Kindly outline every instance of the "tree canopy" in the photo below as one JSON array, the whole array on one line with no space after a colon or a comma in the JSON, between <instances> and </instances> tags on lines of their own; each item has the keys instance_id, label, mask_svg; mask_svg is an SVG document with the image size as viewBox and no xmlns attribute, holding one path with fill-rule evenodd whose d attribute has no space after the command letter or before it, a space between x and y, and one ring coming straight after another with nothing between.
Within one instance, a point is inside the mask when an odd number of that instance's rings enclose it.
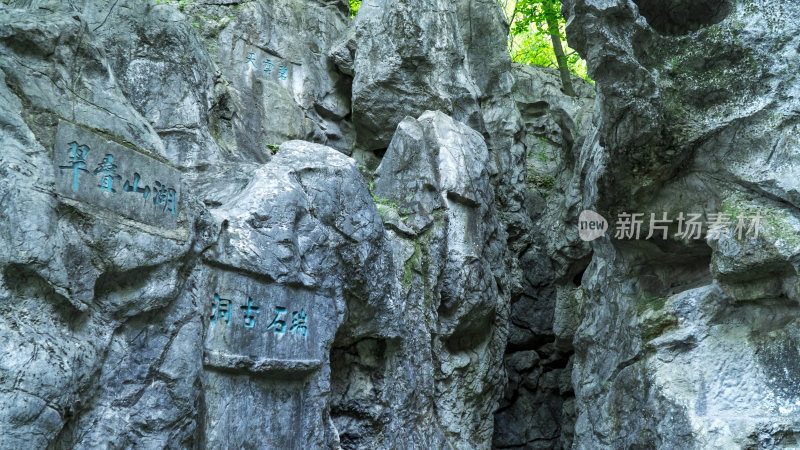
<instances>
[{"instance_id":1,"label":"tree canopy","mask_svg":"<svg viewBox=\"0 0 800 450\"><path fill-rule=\"evenodd\" d=\"M563 55L565 68L571 73L589 81L587 74L585 61L572 49L568 47L565 29L566 23L561 11L561 2L557 0L499 0L507 17L510 27L508 47L513 61L523 64L560 68L559 59L559 46Z\"/></svg>"}]
</instances>

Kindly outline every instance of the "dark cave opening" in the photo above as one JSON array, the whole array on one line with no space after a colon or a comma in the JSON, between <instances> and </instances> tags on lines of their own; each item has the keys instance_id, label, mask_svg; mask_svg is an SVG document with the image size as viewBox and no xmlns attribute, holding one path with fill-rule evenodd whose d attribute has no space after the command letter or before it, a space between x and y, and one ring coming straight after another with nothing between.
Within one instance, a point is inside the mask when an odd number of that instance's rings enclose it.
<instances>
[{"instance_id":1,"label":"dark cave opening","mask_svg":"<svg viewBox=\"0 0 800 450\"><path fill-rule=\"evenodd\" d=\"M705 0L701 1L691 0L634 0L638 7L641 15L645 17L649 25L662 35L683 35L720 22L726 18L733 8L728 0Z\"/></svg>"}]
</instances>

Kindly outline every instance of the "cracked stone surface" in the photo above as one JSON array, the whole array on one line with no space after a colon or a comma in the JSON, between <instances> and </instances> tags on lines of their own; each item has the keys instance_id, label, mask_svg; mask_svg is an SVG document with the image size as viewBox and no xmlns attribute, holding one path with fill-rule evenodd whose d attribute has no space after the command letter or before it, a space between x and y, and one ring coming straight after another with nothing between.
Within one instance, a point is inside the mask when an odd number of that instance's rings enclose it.
<instances>
[{"instance_id":1,"label":"cracked stone surface","mask_svg":"<svg viewBox=\"0 0 800 450\"><path fill-rule=\"evenodd\" d=\"M576 98L563 95L556 70L514 65L507 54L507 21L495 0L365 0L354 19L345 0L194 0L190 1L8 0L0 4L0 381L0 448L125 448L793 448L800 442L799 238L797 53L799 5L775 0L563 0L570 43L585 58L594 84L575 78ZM578 215L589 208L615 224L618 213L761 215L759 235L679 240L675 223L665 239L579 239Z\"/></svg>"}]
</instances>

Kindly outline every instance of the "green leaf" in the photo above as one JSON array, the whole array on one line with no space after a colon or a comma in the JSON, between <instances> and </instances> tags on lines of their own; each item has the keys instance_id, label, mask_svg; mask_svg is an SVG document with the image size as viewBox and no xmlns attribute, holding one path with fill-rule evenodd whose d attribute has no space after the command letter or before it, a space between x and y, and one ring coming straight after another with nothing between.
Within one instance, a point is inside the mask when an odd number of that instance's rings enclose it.
<instances>
[{"instance_id":1,"label":"green leaf","mask_svg":"<svg viewBox=\"0 0 800 450\"><path fill-rule=\"evenodd\" d=\"M363 0L348 0L350 8L350 16L351 18L355 17L361 5L362 1Z\"/></svg>"},{"instance_id":2,"label":"green leaf","mask_svg":"<svg viewBox=\"0 0 800 450\"><path fill-rule=\"evenodd\" d=\"M510 27L509 42L510 54L512 61L522 64L558 68L553 48L551 32L559 36L567 56L567 66L572 74L591 82L587 74L585 61L573 49L569 48L566 33L566 22L561 13L561 2L556 0L499 0L506 8L505 12L507 17L511 22ZM547 23L548 16L554 19L558 26L557 30L549 30Z\"/></svg>"}]
</instances>

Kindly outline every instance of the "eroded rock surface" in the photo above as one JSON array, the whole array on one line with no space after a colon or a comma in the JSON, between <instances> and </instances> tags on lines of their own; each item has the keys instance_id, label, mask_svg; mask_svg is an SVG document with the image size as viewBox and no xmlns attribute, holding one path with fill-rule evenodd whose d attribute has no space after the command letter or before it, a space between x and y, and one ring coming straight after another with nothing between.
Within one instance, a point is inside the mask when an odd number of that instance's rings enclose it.
<instances>
[{"instance_id":1,"label":"eroded rock surface","mask_svg":"<svg viewBox=\"0 0 800 450\"><path fill-rule=\"evenodd\" d=\"M642 239L601 239L593 242L593 258L583 278L581 316L575 339L574 383L578 415L574 432L577 448L610 448L653 445L669 448L781 448L797 446L800 414L797 382L791 374L800 360L797 332L798 305L796 260L798 253L796 191L797 113L797 72L791 68L797 59L797 5L780 2L725 1L719 2L603 1L565 1L572 41L586 57L598 91L596 130L575 155L585 176L582 205L613 219L621 212L638 212L677 219L680 213L699 213L705 227L719 219L731 221L730 233L715 237L706 227L699 239L676 237L677 221L669 229L668 238ZM756 215L762 216L758 236L746 232ZM735 230L740 216L746 220L742 234Z\"/></svg>"},{"instance_id":2,"label":"eroded rock surface","mask_svg":"<svg viewBox=\"0 0 800 450\"><path fill-rule=\"evenodd\" d=\"M512 66L506 48L507 23L496 0L366 0L353 19L344 0L19 1L0 4L0 347L0 428L2 448L783 448L797 446L800 412L797 260L800 253L796 151L798 147L798 5L776 1L564 0L570 42L586 59L595 85L575 79L577 97L565 97L553 69ZM715 238L679 239L675 222L665 238L645 238L650 212L675 219L682 212L763 218L757 237L748 229ZM603 215L613 229L591 243L581 240L575 224L586 208ZM616 238L613 227L620 212L645 213L641 239Z\"/></svg>"},{"instance_id":3,"label":"eroded rock surface","mask_svg":"<svg viewBox=\"0 0 800 450\"><path fill-rule=\"evenodd\" d=\"M576 78L573 82L579 96L574 98L562 94L557 70L514 66L515 81L514 96L526 130L526 157L527 175L524 183L527 209L532 221L529 244L520 258L520 264L523 269L522 292L512 299L507 347L504 359L508 378L503 400L496 414L494 446L498 448L570 448L575 415L572 381L572 339L577 326L580 278L589 258L591 249L574 231L574 221L581 198L580 175L576 175L574 153L592 127L593 85Z\"/></svg>"},{"instance_id":4,"label":"eroded rock surface","mask_svg":"<svg viewBox=\"0 0 800 450\"><path fill-rule=\"evenodd\" d=\"M406 13L422 6L412 2L367 3L357 21L348 18L347 2L60 2L18 1L0 8L0 95L3 125L0 301L5 357L0 367L4 448L168 447L173 448L360 448L410 446L420 448L491 446L494 417L506 379L503 365L510 300L519 271L512 245L521 247L528 226L520 187L501 183L524 173L524 133L511 94L510 62L506 53L502 13L496 3L441 4L417 18ZM422 81L407 67L405 81L382 79L391 40L406 40L406 64L421 58L431 71ZM388 147L377 173L363 172L348 153ZM414 106L388 116L375 109L380 88L401 93L382 107ZM400 19L411 28L422 22L423 47L416 48L416 36L392 25ZM377 118L376 125L362 124L365 117ZM376 32L389 26L396 35Z\"/></svg>"}]
</instances>

